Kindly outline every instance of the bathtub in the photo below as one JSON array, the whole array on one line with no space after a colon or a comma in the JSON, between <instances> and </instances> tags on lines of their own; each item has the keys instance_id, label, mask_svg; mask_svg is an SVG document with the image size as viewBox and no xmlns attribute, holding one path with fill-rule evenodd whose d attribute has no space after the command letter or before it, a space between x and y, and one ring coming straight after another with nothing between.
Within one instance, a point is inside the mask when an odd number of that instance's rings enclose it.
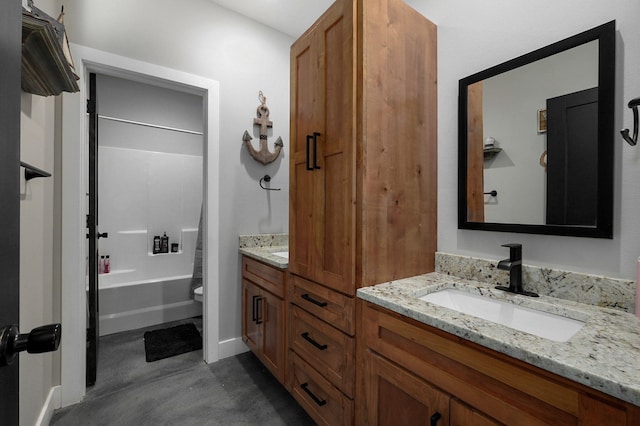
<instances>
[{"instance_id":1,"label":"bathtub","mask_svg":"<svg viewBox=\"0 0 640 426\"><path fill-rule=\"evenodd\" d=\"M139 279L135 270L113 270L107 274L99 274L99 332L100 336L202 315L202 304L194 301L190 293L191 275L172 276L150 279Z\"/></svg>"}]
</instances>

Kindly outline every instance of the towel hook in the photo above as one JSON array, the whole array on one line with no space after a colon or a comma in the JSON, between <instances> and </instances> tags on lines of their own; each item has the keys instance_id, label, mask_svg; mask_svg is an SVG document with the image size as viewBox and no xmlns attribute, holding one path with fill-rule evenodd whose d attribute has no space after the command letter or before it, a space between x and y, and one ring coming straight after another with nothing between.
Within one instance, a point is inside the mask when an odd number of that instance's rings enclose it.
<instances>
[{"instance_id":1,"label":"towel hook","mask_svg":"<svg viewBox=\"0 0 640 426\"><path fill-rule=\"evenodd\" d=\"M629 129L620 130L623 137L631 146L636 146L638 139L638 123L639 119L638 114L638 106L640 106L640 97L637 98L633 99L628 103L628 107L632 109L633 113L633 124L634 122L633 131L633 135L632 139L629 135Z\"/></svg>"},{"instance_id":2,"label":"towel hook","mask_svg":"<svg viewBox=\"0 0 640 426\"><path fill-rule=\"evenodd\" d=\"M260 179L259 184L262 189L269 191L279 191L282 189L280 188L270 188L263 186L263 181L269 183L271 180L271 176L267 175L265 175Z\"/></svg>"}]
</instances>

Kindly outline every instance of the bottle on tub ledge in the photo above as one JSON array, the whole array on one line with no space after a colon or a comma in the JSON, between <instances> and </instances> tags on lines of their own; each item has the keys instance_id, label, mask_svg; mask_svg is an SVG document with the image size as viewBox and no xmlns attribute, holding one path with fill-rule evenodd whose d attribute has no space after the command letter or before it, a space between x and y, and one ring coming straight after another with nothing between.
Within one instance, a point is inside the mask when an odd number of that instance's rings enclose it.
<instances>
[{"instance_id":1,"label":"bottle on tub ledge","mask_svg":"<svg viewBox=\"0 0 640 426\"><path fill-rule=\"evenodd\" d=\"M104 268L105 256L103 255L101 256L100 257L98 263L98 272L99 274L103 274L104 272Z\"/></svg>"},{"instance_id":2,"label":"bottle on tub ledge","mask_svg":"<svg viewBox=\"0 0 640 426\"><path fill-rule=\"evenodd\" d=\"M153 251L152 249L153 254L156 254L161 252L161 245L160 236L154 236L153 243Z\"/></svg>"},{"instance_id":3,"label":"bottle on tub ledge","mask_svg":"<svg viewBox=\"0 0 640 426\"><path fill-rule=\"evenodd\" d=\"M166 234L166 232L164 232L164 234L160 239L160 252L163 253L169 253L169 238Z\"/></svg>"},{"instance_id":4,"label":"bottle on tub ledge","mask_svg":"<svg viewBox=\"0 0 640 426\"><path fill-rule=\"evenodd\" d=\"M105 274L110 273L110 256L108 255L106 255L104 260L103 269L103 273Z\"/></svg>"}]
</instances>

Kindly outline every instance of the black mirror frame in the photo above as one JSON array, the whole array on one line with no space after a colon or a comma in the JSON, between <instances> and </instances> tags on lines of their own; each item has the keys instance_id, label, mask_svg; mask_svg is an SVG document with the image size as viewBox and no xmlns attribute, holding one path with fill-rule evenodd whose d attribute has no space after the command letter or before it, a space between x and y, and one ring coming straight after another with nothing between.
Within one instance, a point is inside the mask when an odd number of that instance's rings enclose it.
<instances>
[{"instance_id":1,"label":"black mirror frame","mask_svg":"<svg viewBox=\"0 0 640 426\"><path fill-rule=\"evenodd\" d=\"M615 20L602 25L469 76L459 81L458 114L458 229L466 229L492 231L537 234L613 239L614 146L615 79L616 36ZM599 122L598 137L598 193L597 222L595 227L521 224L509 223L473 222L467 221L467 161L468 157L467 146L467 89L469 85L594 40L599 40L598 59L598 118Z\"/></svg>"}]
</instances>

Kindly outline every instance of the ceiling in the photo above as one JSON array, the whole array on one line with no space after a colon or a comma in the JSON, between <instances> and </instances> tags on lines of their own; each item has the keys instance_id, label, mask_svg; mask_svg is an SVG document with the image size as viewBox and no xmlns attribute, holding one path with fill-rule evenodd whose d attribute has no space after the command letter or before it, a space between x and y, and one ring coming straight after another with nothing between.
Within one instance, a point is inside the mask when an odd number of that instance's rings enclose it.
<instances>
[{"instance_id":1,"label":"ceiling","mask_svg":"<svg viewBox=\"0 0 640 426\"><path fill-rule=\"evenodd\" d=\"M312 25L319 16L335 1L333 0L208 0L226 8L232 10L278 30L291 36L297 38Z\"/></svg>"}]
</instances>

